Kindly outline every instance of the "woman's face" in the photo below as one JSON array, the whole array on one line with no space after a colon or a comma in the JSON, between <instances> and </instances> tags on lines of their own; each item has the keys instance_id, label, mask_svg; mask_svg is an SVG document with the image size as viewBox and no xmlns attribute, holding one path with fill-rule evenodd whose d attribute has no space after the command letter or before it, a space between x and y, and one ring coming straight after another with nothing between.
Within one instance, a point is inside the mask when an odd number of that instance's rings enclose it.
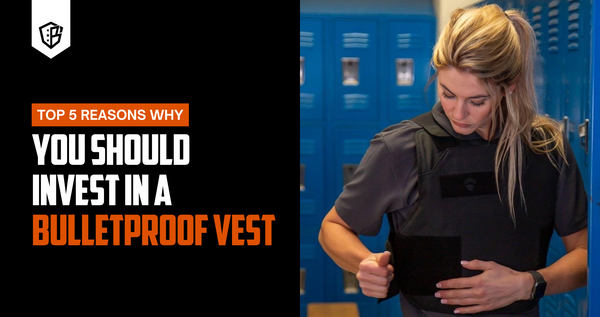
<instances>
[{"instance_id":1,"label":"woman's face","mask_svg":"<svg viewBox=\"0 0 600 317\"><path fill-rule=\"evenodd\" d=\"M476 76L468 72L458 70L454 68L439 69L437 82L439 98L443 108L452 125L453 129L458 133L462 135L466 135L476 132L483 138L487 140L488 136L492 110L491 103L491 97L485 88L479 81Z\"/></svg>"}]
</instances>

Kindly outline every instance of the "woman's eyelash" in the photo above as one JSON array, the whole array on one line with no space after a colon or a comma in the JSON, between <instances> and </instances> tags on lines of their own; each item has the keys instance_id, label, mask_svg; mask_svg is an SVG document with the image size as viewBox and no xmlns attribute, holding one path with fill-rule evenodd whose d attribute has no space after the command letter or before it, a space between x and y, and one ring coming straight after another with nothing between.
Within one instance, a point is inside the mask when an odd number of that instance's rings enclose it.
<instances>
[{"instance_id":1,"label":"woman's eyelash","mask_svg":"<svg viewBox=\"0 0 600 317\"><path fill-rule=\"evenodd\" d=\"M468 101L474 106L482 106L485 102L485 100L484 100L479 103L477 103L471 100ZM441 93L443 97L447 99L451 99L450 100L455 98L455 96L451 96L447 95L443 92Z\"/></svg>"},{"instance_id":2,"label":"woman's eyelash","mask_svg":"<svg viewBox=\"0 0 600 317\"><path fill-rule=\"evenodd\" d=\"M443 92L442 91L442 96L447 99L451 99L455 98L455 96L451 96L447 95Z\"/></svg>"}]
</instances>

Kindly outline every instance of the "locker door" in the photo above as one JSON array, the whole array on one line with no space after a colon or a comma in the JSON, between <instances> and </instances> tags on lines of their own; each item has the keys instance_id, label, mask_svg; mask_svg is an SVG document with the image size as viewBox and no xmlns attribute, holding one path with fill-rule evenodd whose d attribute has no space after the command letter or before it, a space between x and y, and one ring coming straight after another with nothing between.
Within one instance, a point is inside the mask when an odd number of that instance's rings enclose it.
<instances>
[{"instance_id":1,"label":"locker door","mask_svg":"<svg viewBox=\"0 0 600 317\"><path fill-rule=\"evenodd\" d=\"M600 197L600 118L597 117L600 110L600 32L597 30L600 25L600 5L598 5L598 1L594 1L591 6L592 26L592 35L591 39L592 45L591 68L592 108L590 122L590 132L591 136L590 151L591 177L589 197ZM600 205L597 198L590 201L589 231L588 262L588 298L589 316L597 316L600 312Z\"/></svg>"},{"instance_id":2,"label":"locker door","mask_svg":"<svg viewBox=\"0 0 600 317\"><path fill-rule=\"evenodd\" d=\"M334 157L332 171L334 180L332 197L337 197L342 190L344 185L352 179L353 173L366 151L373 136L380 131L377 124L358 124L348 125L340 124L334 126L333 133L333 139ZM370 297L363 295L356 279L355 275L348 272L340 268L332 261L328 260L328 273L327 278L328 282L332 283L328 288L333 297L331 301L343 301L356 302L359 307L360 317L376 316L377 312L377 301ZM385 248L384 244L379 243L380 239L376 237L369 237L361 236L360 238L367 247L374 252L378 251L382 252Z\"/></svg>"},{"instance_id":3,"label":"locker door","mask_svg":"<svg viewBox=\"0 0 600 317\"><path fill-rule=\"evenodd\" d=\"M420 21L404 20L393 20L388 22L388 40L385 42L389 51L389 56L384 66L389 73L385 83L389 88L389 103L384 112L386 126L415 116L431 109L435 103L435 94L436 88L435 83L429 86L427 96L423 91L427 84L431 72L430 63L435 37L435 23L429 20Z\"/></svg>"},{"instance_id":4,"label":"locker door","mask_svg":"<svg viewBox=\"0 0 600 317\"><path fill-rule=\"evenodd\" d=\"M563 50L567 64L565 68L565 80L563 84L565 88L564 113L564 121L567 125L569 139L578 161L587 189L589 190L589 160L587 138L579 138L579 128L585 129L586 121L589 117L589 105L590 85L589 80L591 27L589 14L591 5L589 1L573 0L567 3L567 22L560 27L566 30L566 40L561 43L565 49Z\"/></svg>"},{"instance_id":5,"label":"locker door","mask_svg":"<svg viewBox=\"0 0 600 317\"><path fill-rule=\"evenodd\" d=\"M324 262L325 254L318 242L318 232L325 208L324 203L324 131L321 126L303 125L300 129L300 308L302 317L306 316L306 304L310 302L320 302L324 300L325 275L324 268Z\"/></svg>"},{"instance_id":6,"label":"locker door","mask_svg":"<svg viewBox=\"0 0 600 317\"><path fill-rule=\"evenodd\" d=\"M378 99L377 90L378 68L378 24L376 20L368 19L358 19L340 18L334 22L335 52L333 62L334 108L333 117L335 121L362 121L378 119Z\"/></svg>"},{"instance_id":7,"label":"locker door","mask_svg":"<svg viewBox=\"0 0 600 317\"><path fill-rule=\"evenodd\" d=\"M563 81L562 79L564 75L563 67L564 63L564 54L561 54L566 48L559 45L560 40L565 40L564 30L560 26L562 21L566 21L566 10L560 4L560 0L549 1L545 1L542 7L542 16L543 20L542 29L542 40L545 44L541 52L544 59L544 68L546 81L545 98L542 111L551 117L558 120L562 120L564 94Z\"/></svg>"},{"instance_id":8,"label":"locker door","mask_svg":"<svg viewBox=\"0 0 600 317\"><path fill-rule=\"evenodd\" d=\"M540 0L533 1L527 1L525 6L523 8L527 14L528 20L536 34L537 45L536 54L536 60L537 62L534 67L534 73L535 87L538 98L538 104L541 112L546 113L545 109L546 93L546 63L545 58L547 55L547 10L545 4Z\"/></svg>"},{"instance_id":9,"label":"locker door","mask_svg":"<svg viewBox=\"0 0 600 317\"><path fill-rule=\"evenodd\" d=\"M323 35L323 23L321 20L314 18L301 17L300 22L300 120L322 120L324 111L323 104L323 62L324 48L322 43Z\"/></svg>"}]
</instances>

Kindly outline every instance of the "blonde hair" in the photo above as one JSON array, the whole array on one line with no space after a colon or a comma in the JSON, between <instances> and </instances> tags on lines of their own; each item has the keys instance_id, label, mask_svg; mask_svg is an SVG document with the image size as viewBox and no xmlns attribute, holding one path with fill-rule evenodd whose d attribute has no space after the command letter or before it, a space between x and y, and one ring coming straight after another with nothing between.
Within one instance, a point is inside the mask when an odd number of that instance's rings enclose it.
<instances>
[{"instance_id":1,"label":"blonde hair","mask_svg":"<svg viewBox=\"0 0 600 317\"><path fill-rule=\"evenodd\" d=\"M492 119L489 134L493 136L499 128L501 132L495 156L495 171L498 194L501 199L499 178L507 176L507 198L511 217L516 227L514 204L515 189L518 183L521 200L524 206L525 199L522 188L522 169L525 153L524 146L538 154L547 154L553 165L558 169L556 161L551 154L555 149L565 159L562 131L557 121L539 114L534 81L534 71L535 53L537 44L535 34L522 11L511 9L504 12L498 5L491 4L482 6L455 10L450 20L441 33L433 51L432 65L436 71L435 78L439 69L454 68L476 75L492 97ZM515 85L514 90L509 92L510 85Z\"/></svg>"}]
</instances>

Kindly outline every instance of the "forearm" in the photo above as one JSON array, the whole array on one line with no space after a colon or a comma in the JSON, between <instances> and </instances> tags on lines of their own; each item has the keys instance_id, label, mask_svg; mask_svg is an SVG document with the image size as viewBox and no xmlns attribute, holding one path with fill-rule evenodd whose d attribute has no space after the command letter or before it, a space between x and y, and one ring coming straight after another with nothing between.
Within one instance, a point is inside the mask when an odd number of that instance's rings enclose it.
<instances>
[{"instance_id":1,"label":"forearm","mask_svg":"<svg viewBox=\"0 0 600 317\"><path fill-rule=\"evenodd\" d=\"M353 273L357 273L360 262L367 257L372 254L364 245L355 232L339 224L331 222L324 221L321 227L319 234L318 239L323 249L337 265L346 270Z\"/></svg>"},{"instance_id":2,"label":"forearm","mask_svg":"<svg viewBox=\"0 0 600 317\"><path fill-rule=\"evenodd\" d=\"M586 285L587 283L587 247L580 246L566 254L554 263L548 267L538 270L544 277L547 283L545 295L551 295L570 291Z\"/></svg>"}]
</instances>

